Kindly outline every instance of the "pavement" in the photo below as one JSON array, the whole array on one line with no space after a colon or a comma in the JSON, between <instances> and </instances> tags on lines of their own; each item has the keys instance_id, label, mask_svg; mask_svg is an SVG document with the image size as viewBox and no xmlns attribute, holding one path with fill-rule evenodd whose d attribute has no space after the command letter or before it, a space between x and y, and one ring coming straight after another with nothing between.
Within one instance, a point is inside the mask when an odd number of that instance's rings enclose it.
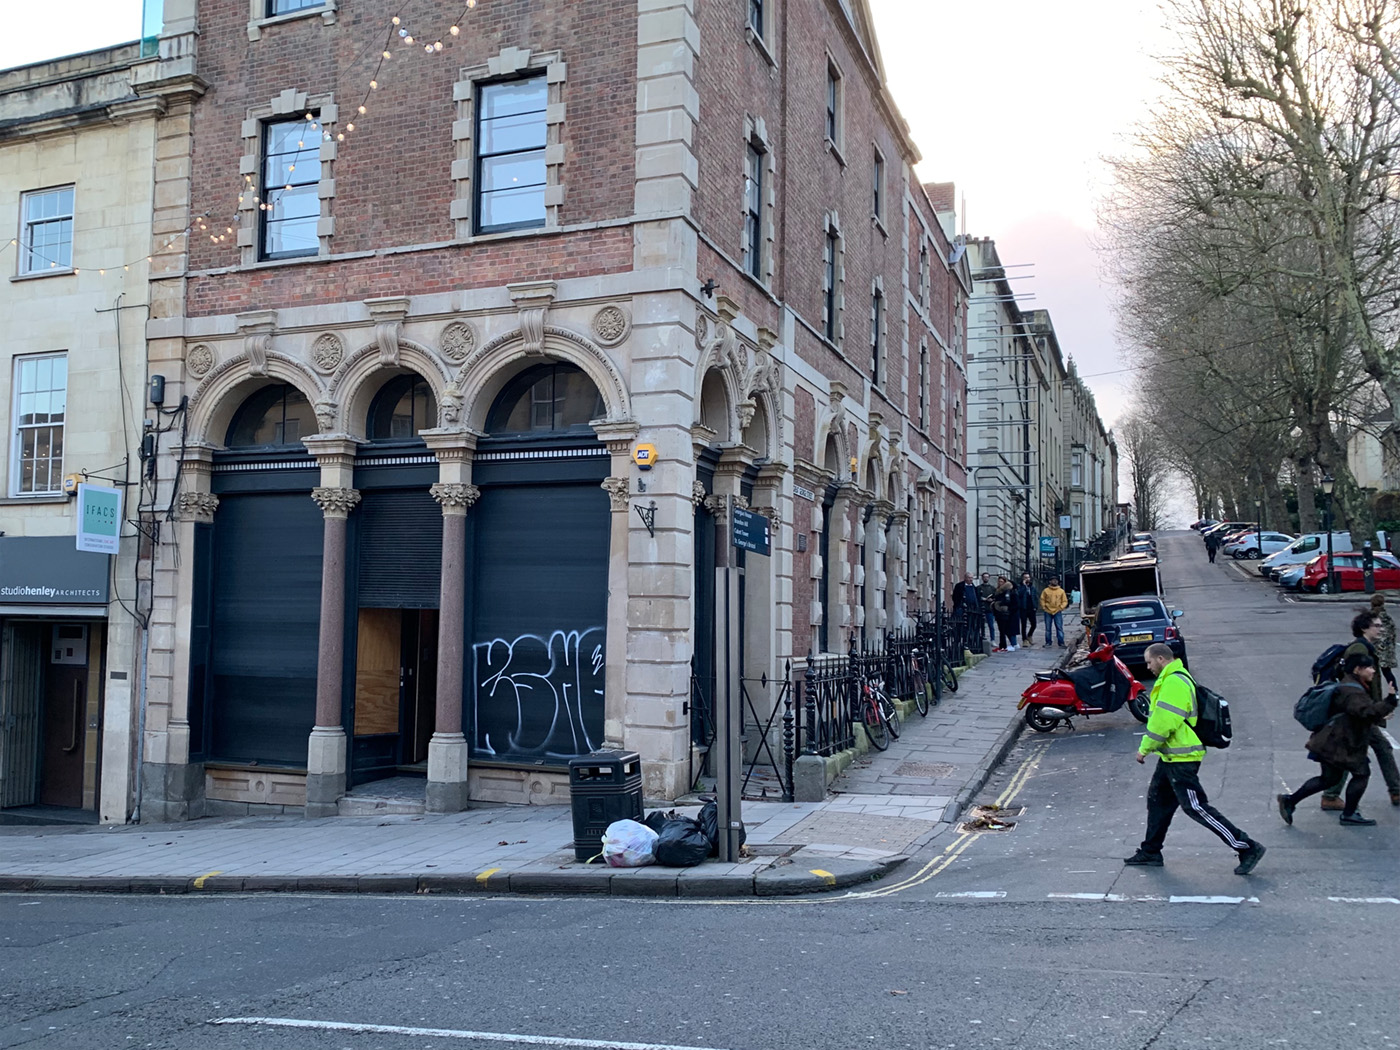
<instances>
[{"instance_id":1,"label":"pavement","mask_svg":"<svg viewBox=\"0 0 1400 1050\"><path fill-rule=\"evenodd\" d=\"M1023 723L1014 706L1033 671L1052 667L1065 651L1038 647L994 655L963 675L960 688L924 717L912 713L888 751L860 759L840 777L823 803L743 802L742 814L747 833L746 853L737 864L711 860L691 868L615 869L574 859L571 811L566 806L492 806L446 815L393 813L309 819L289 815L210 818L170 825L0 827L0 890L172 894L292 892L597 895L679 897L760 897L805 894L854 886L883 878L956 824L963 810L1013 744ZM694 815L699 807L677 807L678 813Z\"/></svg>"}]
</instances>

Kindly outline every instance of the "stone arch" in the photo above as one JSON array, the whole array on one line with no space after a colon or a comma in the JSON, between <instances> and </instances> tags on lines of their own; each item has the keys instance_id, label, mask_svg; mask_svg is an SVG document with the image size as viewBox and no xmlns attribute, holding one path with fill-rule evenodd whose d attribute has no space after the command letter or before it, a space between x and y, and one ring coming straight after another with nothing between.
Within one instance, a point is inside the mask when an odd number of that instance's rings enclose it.
<instances>
[{"instance_id":1,"label":"stone arch","mask_svg":"<svg viewBox=\"0 0 1400 1050\"><path fill-rule=\"evenodd\" d=\"M781 437L778 420L773 413L771 400L766 394L758 393L753 396L753 414L748 426L743 428L741 440L747 446L755 450L759 458L778 459L781 451Z\"/></svg>"},{"instance_id":2,"label":"stone arch","mask_svg":"<svg viewBox=\"0 0 1400 1050\"><path fill-rule=\"evenodd\" d=\"M199 441L223 448L234 415L249 395L259 388L277 383L286 383L300 390L313 405L319 406L326 398L326 390L320 379L309 367L286 355L271 351L266 354L266 370L260 374L252 374L250 360L246 354L240 354L222 363L208 374L189 401L189 441Z\"/></svg>"},{"instance_id":3,"label":"stone arch","mask_svg":"<svg viewBox=\"0 0 1400 1050\"><path fill-rule=\"evenodd\" d=\"M727 369L713 368L704 373L697 388L697 395L695 403L695 421L714 431L718 442L728 443L739 437L740 429L732 380Z\"/></svg>"},{"instance_id":4,"label":"stone arch","mask_svg":"<svg viewBox=\"0 0 1400 1050\"><path fill-rule=\"evenodd\" d=\"M838 481L849 479L849 464L852 453L850 439L847 433L847 420L844 410L828 410L821 419L819 424L815 429L815 439L813 451L813 462L827 464L828 439L834 441L839 457L836 473Z\"/></svg>"},{"instance_id":5,"label":"stone arch","mask_svg":"<svg viewBox=\"0 0 1400 1050\"><path fill-rule=\"evenodd\" d=\"M335 402L335 429L363 439L368 437L368 418L371 402L385 381L393 377L409 373L417 374L427 382L440 412L449 378L435 353L419 344L399 339L397 364L383 362L380 346L375 341L351 353L331 377L328 397Z\"/></svg>"},{"instance_id":6,"label":"stone arch","mask_svg":"<svg viewBox=\"0 0 1400 1050\"><path fill-rule=\"evenodd\" d=\"M525 368L550 360L565 362L579 367L591 380L602 396L607 412L605 419L610 422L621 422L631 419L629 395L620 371L604 351L580 334L555 326L544 326L542 353L529 353L525 348L525 336L518 329L495 338L476 351L465 361L455 377L455 384L463 399L462 424L484 433L487 413L507 382Z\"/></svg>"}]
</instances>

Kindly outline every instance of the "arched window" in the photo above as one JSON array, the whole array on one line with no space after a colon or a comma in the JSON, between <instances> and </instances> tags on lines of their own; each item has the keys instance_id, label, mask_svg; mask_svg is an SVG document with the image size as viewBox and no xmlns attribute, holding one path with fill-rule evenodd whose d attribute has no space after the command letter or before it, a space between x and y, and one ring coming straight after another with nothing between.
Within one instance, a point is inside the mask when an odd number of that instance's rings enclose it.
<instances>
[{"instance_id":1,"label":"arched window","mask_svg":"<svg viewBox=\"0 0 1400 1050\"><path fill-rule=\"evenodd\" d=\"M600 393L585 373L575 366L561 363L541 365L526 370L509 381L495 400L487 419L487 430L491 435L544 433L586 429L589 421L606 415L606 409Z\"/></svg>"},{"instance_id":2,"label":"arched window","mask_svg":"<svg viewBox=\"0 0 1400 1050\"><path fill-rule=\"evenodd\" d=\"M226 441L227 447L287 446L299 444L302 437L317 434L318 428L313 406L302 392L290 384L280 384L262 388L250 395L236 412L229 429Z\"/></svg>"},{"instance_id":3,"label":"arched window","mask_svg":"<svg viewBox=\"0 0 1400 1050\"><path fill-rule=\"evenodd\" d=\"M422 430L436 427L438 411L434 396L427 382L417 375L407 374L388 380L376 395L370 407L367 431L371 441L406 439L416 437Z\"/></svg>"}]
</instances>

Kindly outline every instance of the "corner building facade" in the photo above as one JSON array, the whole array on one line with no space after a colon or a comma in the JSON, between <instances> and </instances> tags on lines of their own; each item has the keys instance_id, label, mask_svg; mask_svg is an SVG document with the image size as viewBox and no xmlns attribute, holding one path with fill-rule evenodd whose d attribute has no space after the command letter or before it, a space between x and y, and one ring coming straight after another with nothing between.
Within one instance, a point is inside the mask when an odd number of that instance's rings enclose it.
<instances>
[{"instance_id":1,"label":"corner building facade","mask_svg":"<svg viewBox=\"0 0 1400 1050\"><path fill-rule=\"evenodd\" d=\"M396 26L377 4L167 0L162 46L192 53L209 92L194 112L189 183L165 188L199 218L188 252L153 274L149 362L187 418L157 452L173 517L149 563L154 604L148 704L143 819L172 819L270 806L328 815L353 786L404 770L426 771L426 808L450 812L475 801L564 802L568 758L610 744L640 752L648 797L675 798L691 786L716 693L739 679L781 678L787 661L900 623L931 601L941 522L963 521L960 415L965 394L961 340L968 283L944 229L952 223L912 175L917 154L887 93L865 4L636 0L584 4L481 0L452 32L462 6L427 1ZM771 555L739 553L728 538L735 506L758 511L772 521ZM961 564L961 537L950 531L945 558ZM753 697L762 718L775 699Z\"/></svg>"}]
</instances>

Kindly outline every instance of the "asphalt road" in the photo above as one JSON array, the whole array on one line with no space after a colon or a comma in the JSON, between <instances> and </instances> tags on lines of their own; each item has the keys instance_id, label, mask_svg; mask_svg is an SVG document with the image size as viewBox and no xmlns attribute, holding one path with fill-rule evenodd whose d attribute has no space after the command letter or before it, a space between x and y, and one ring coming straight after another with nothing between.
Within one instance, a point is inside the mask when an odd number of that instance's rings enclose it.
<instances>
[{"instance_id":1,"label":"asphalt road","mask_svg":"<svg viewBox=\"0 0 1400 1050\"><path fill-rule=\"evenodd\" d=\"M1307 804L1287 829L1272 808L1272 795L1310 775L1290 709L1317 651L1346 636L1352 605L1293 604L1224 563L1209 567L1194 533L1162 538L1169 597L1183 618L1194 673L1232 699L1237 741L1208 759L1202 777L1219 807L1270 849L1253 877L1233 876L1234 855L1190 821L1179 820L1168 839L1164 869L1122 869L1142 833L1147 767L1132 762L1140 728L1126 712L1047 736L1027 733L985 793L1025 812L1011 831L945 835L891 879L856 894L803 901L714 902L444 898L0 896L0 1046L335 1050L579 1046L780 1050L787 1047L1126 1048L1392 1047L1400 1043L1397 853L1400 819L1376 778L1364 809L1382 821L1376 829L1349 829Z\"/></svg>"}]
</instances>

